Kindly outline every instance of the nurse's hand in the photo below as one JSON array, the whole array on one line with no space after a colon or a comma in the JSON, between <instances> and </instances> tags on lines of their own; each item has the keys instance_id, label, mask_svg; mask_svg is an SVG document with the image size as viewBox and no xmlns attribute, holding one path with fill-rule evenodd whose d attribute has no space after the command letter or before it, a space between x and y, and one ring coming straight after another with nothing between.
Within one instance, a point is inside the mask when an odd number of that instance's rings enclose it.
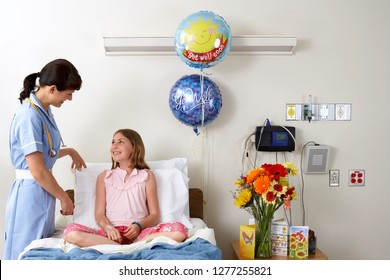
<instances>
[{"instance_id":1,"label":"nurse's hand","mask_svg":"<svg viewBox=\"0 0 390 280\"><path fill-rule=\"evenodd\" d=\"M73 151L70 155L72 159L72 169L76 169L80 171L82 168L86 168L87 167L85 162L78 152L77 151L73 149Z\"/></svg>"},{"instance_id":2,"label":"nurse's hand","mask_svg":"<svg viewBox=\"0 0 390 280\"><path fill-rule=\"evenodd\" d=\"M59 158L69 155L72 159L72 163L71 167L72 169L76 169L80 171L82 168L86 168L87 167L85 162L78 152L75 149L71 148L61 148L59 154Z\"/></svg>"},{"instance_id":3,"label":"nurse's hand","mask_svg":"<svg viewBox=\"0 0 390 280\"><path fill-rule=\"evenodd\" d=\"M65 198L60 200L61 206L60 214L67 216L68 215L72 215L73 213L74 205L72 201L66 193L66 197Z\"/></svg>"}]
</instances>

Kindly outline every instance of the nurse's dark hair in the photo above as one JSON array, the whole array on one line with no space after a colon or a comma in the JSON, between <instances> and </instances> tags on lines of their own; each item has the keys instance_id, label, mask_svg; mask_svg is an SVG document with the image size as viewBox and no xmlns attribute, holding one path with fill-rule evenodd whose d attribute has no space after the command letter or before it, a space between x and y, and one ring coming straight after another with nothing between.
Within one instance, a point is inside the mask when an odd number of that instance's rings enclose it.
<instances>
[{"instance_id":1,"label":"nurse's dark hair","mask_svg":"<svg viewBox=\"0 0 390 280\"><path fill-rule=\"evenodd\" d=\"M55 85L58 91L69 90L78 90L81 88L82 80L77 70L74 65L65 59L57 59L50 62L44 66L40 72L29 74L24 80L23 85L23 89L19 98L21 104L24 100L30 96L31 91L36 90L36 79L39 78L39 87Z\"/></svg>"},{"instance_id":2,"label":"nurse's dark hair","mask_svg":"<svg viewBox=\"0 0 390 280\"><path fill-rule=\"evenodd\" d=\"M133 151L131 155L130 162L130 168L145 169L150 169L150 168L145 161L145 149L143 141L141 137L135 130L129 129L119 129L114 133L114 137L117 133L120 133L129 140L133 147ZM113 169L119 166L119 163L115 162L112 158L112 169Z\"/></svg>"}]
</instances>

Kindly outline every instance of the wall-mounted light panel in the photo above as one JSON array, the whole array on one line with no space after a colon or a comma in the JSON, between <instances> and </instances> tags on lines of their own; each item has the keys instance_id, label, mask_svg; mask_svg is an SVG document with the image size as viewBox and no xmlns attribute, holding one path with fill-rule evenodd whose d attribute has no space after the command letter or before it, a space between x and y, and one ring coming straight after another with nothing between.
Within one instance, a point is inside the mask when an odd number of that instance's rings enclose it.
<instances>
[{"instance_id":1,"label":"wall-mounted light panel","mask_svg":"<svg viewBox=\"0 0 390 280\"><path fill-rule=\"evenodd\" d=\"M349 103L314 103L310 105L312 111L311 113L312 121L351 121L351 115L352 105ZM306 121L305 109L307 109L307 104L291 103L286 105L286 121Z\"/></svg>"},{"instance_id":2,"label":"wall-mounted light panel","mask_svg":"<svg viewBox=\"0 0 390 280\"><path fill-rule=\"evenodd\" d=\"M103 37L104 43L105 54L108 55L176 55L174 38L161 36L162 37ZM232 36L231 43L231 48L229 54L244 55L277 54L293 54L295 48L297 43L297 38L293 36L271 36L249 35L243 35L239 36Z\"/></svg>"}]
</instances>

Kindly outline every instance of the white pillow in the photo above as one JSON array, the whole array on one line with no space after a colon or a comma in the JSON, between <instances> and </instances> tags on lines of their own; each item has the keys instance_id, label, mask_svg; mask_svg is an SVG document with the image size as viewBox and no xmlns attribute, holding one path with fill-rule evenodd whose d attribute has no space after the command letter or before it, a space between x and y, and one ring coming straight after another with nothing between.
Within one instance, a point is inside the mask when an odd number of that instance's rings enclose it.
<instances>
[{"instance_id":1,"label":"white pillow","mask_svg":"<svg viewBox=\"0 0 390 280\"><path fill-rule=\"evenodd\" d=\"M159 203L161 215L160 222L164 223L172 221L178 221L184 224L187 228L191 228L192 224L190 223L189 218L186 214L188 209L189 194L188 183L189 180L186 174L175 168L169 169L156 169L152 170L155 175L157 183L157 187Z\"/></svg>"},{"instance_id":2,"label":"white pillow","mask_svg":"<svg viewBox=\"0 0 390 280\"><path fill-rule=\"evenodd\" d=\"M152 161L148 163L156 177L161 216L160 222L179 221L189 228L193 228L189 219L189 203L188 199L189 187L188 185L189 179L187 175L187 160L184 158L174 158L174 159L159 161ZM94 218L96 191L96 180L99 173L106 169L111 169L111 163L87 163L88 168L76 172L75 201L74 222L79 223L94 228L99 228Z\"/></svg>"},{"instance_id":3,"label":"white pillow","mask_svg":"<svg viewBox=\"0 0 390 280\"><path fill-rule=\"evenodd\" d=\"M169 169L174 168L178 169L186 175L188 176L187 158L173 158L173 159L156 161L148 161L147 163L151 169L151 170L158 169Z\"/></svg>"},{"instance_id":4,"label":"white pillow","mask_svg":"<svg viewBox=\"0 0 390 280\"><path fill-rule=\"evenodd\" d=\"M106 168L104 167L98 168L97 166L93 167L91 165L93 164L87 164L88 168L78 171L76 170L75 200L74 218L73 219L74 223L77 223L85 225L89 227L97 229L100 228L96 223L94 214L95 212L96 185L97 176Z\"/></svg>"}]
</instances>

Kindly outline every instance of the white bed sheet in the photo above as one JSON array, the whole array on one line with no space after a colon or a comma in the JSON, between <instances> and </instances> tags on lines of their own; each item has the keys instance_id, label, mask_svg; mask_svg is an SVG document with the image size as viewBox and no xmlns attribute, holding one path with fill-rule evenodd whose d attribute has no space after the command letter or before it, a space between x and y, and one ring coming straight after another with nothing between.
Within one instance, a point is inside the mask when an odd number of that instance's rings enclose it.
<instances>
[{"instance_id":1,"label":"white bed sheet","mask_svg":"<svg viewBox=\"0 0 390 280\"><path fill-rule=\"evenodd\" d=\"M62 237L62 234L65 227L71 220L72 216L64 217L56 219L57 229L53 237L35 240L31 242L19 256L19 260L29 250L40 248L59 248L68 253L72 249L77 247L77 246L66 242ZM100 245L82 248L83 249L94 249L102 253L122 253L127 254L142 250L149 248L156 243L163 242L172 245L182 244L164 236L160 236L151 240L141 241L128 245ZM190 242L198 238L204 239L208 241L213 245L217 245L216 242L214 230L206 225L202 219L196 218L190 218L190 221L193 227L189 229L189 237L183 242Z\"/></svg>"}]
</instances>

